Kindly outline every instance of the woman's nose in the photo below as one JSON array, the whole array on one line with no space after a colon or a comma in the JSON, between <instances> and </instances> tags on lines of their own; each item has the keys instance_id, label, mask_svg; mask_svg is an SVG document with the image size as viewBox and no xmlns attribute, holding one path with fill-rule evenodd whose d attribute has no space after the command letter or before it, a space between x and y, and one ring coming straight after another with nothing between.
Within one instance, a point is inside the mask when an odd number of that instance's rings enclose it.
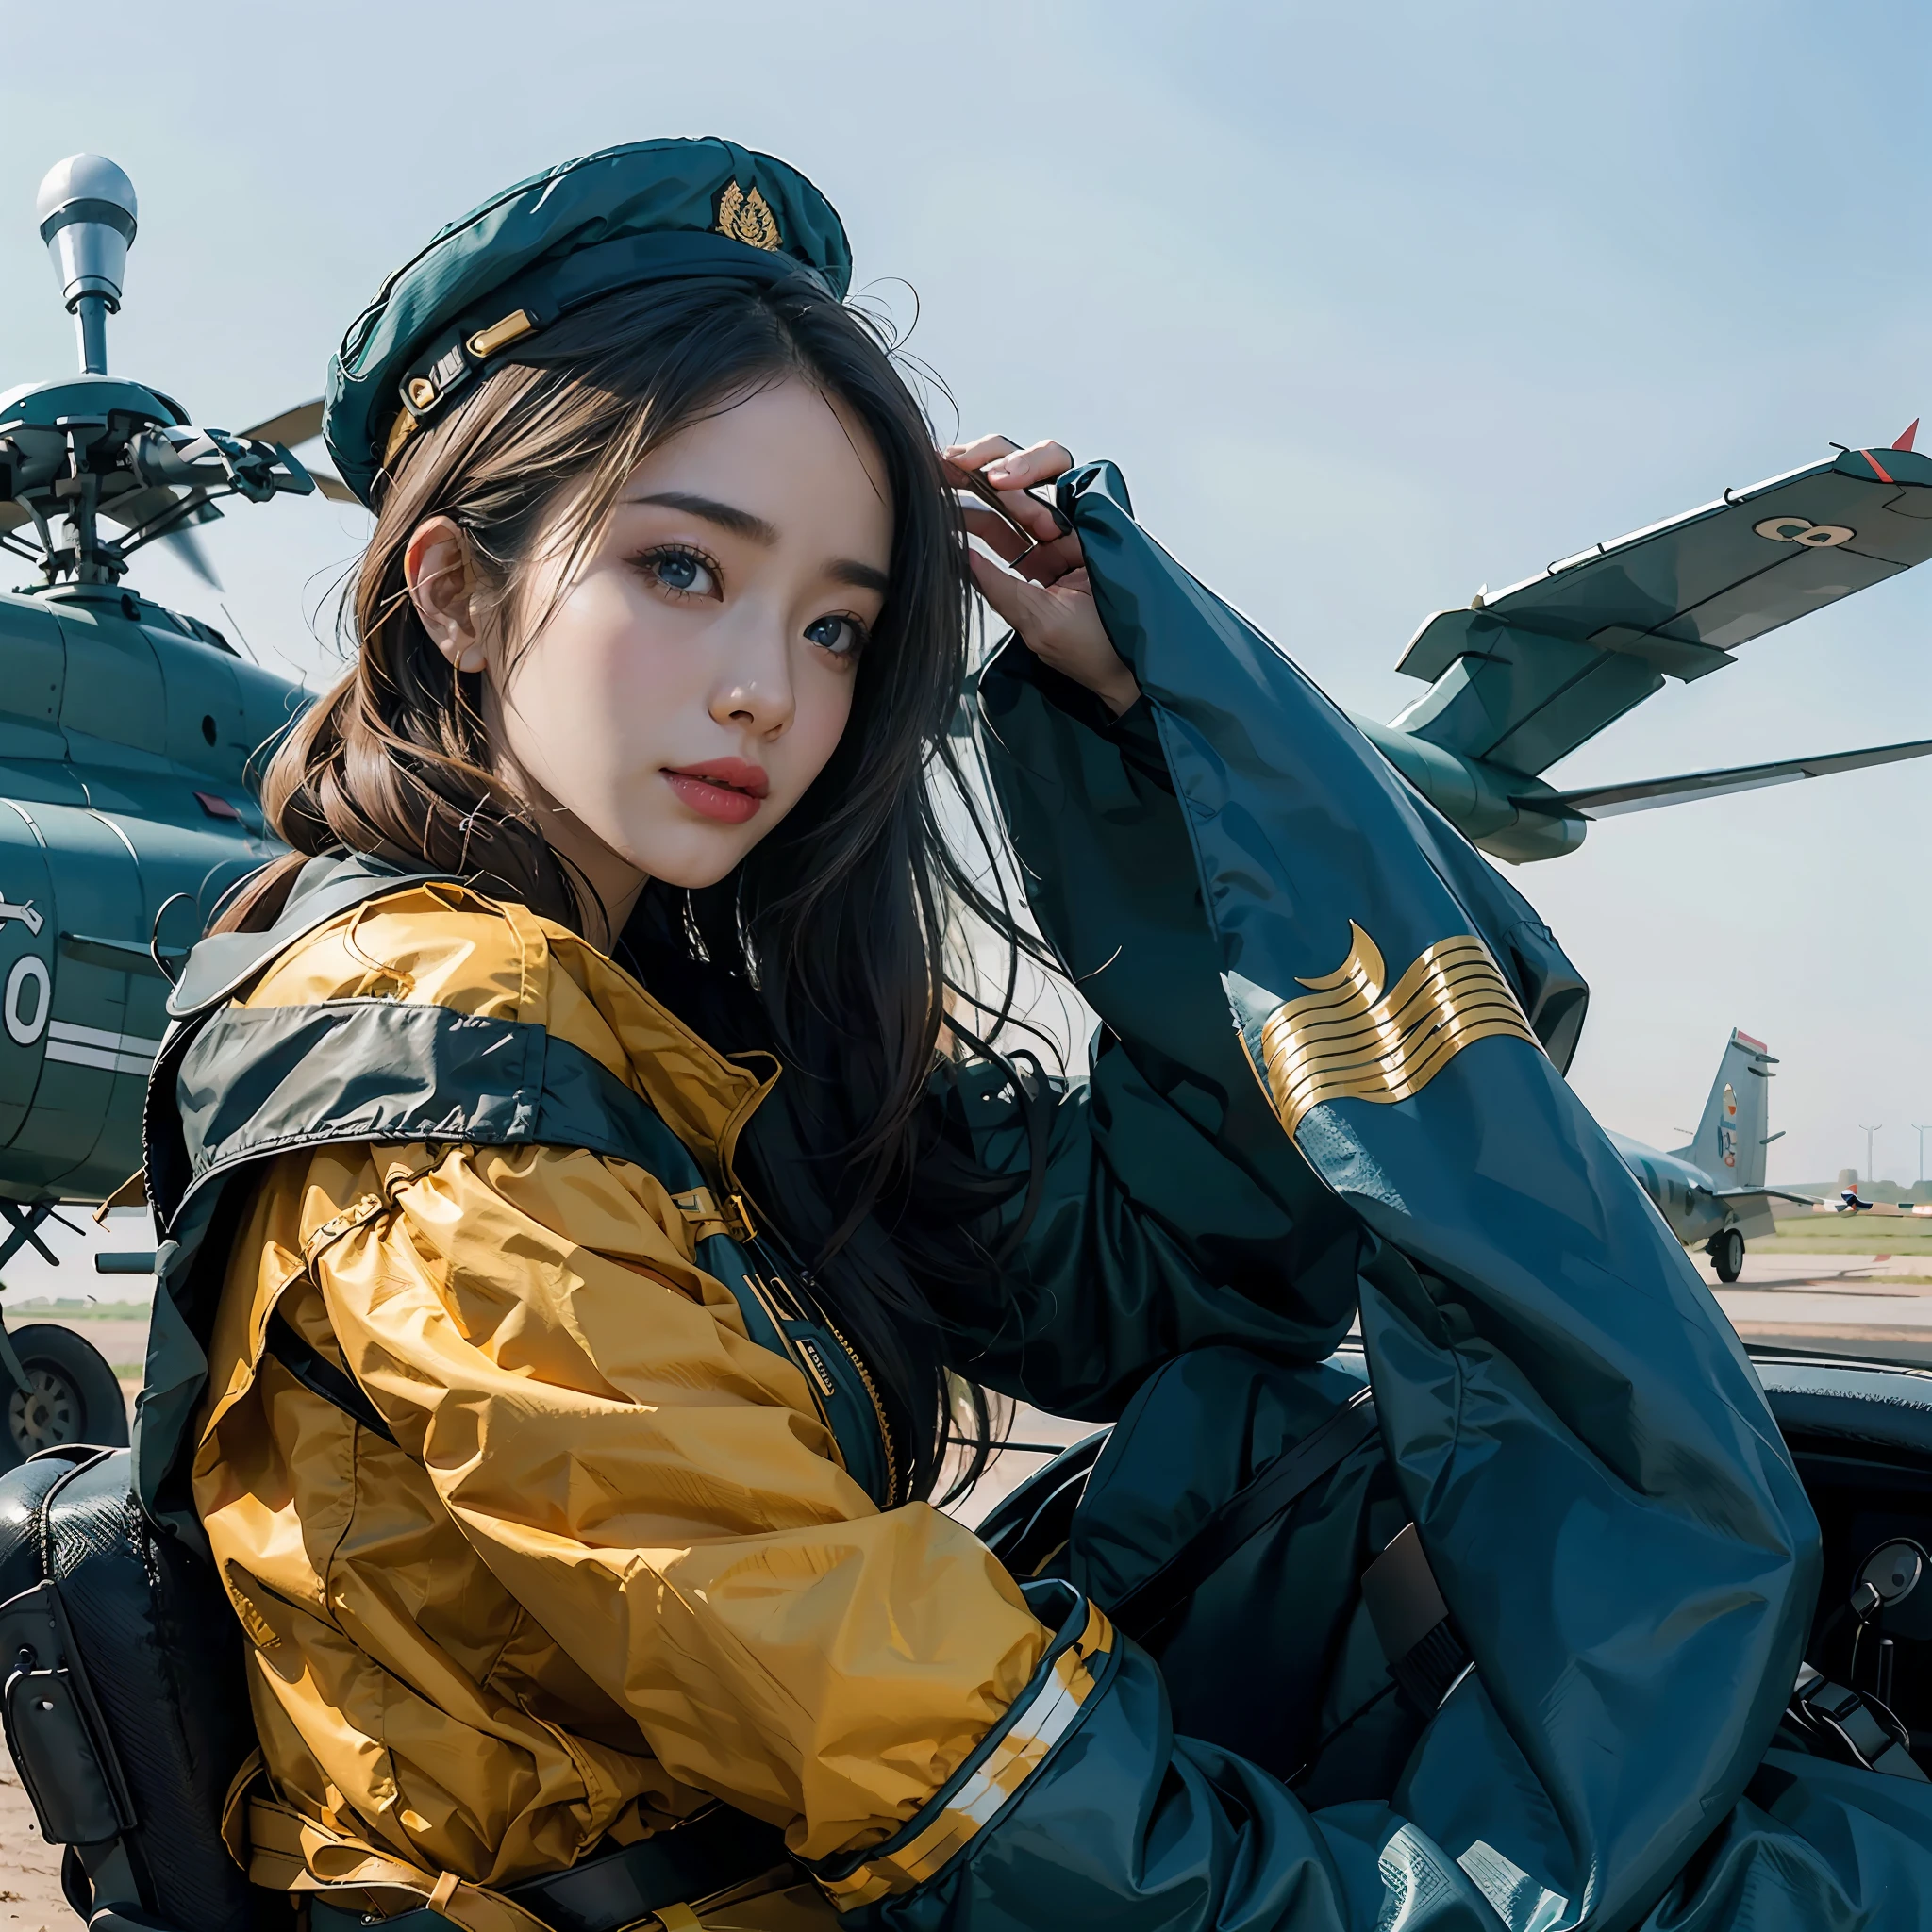
<instances>
[{"instance_id":1,"label":"woman's nose","mask_svg":"<svg viewBox=\"0 0 1932 1932\"><path fill-rule=\"evenodd\" d=\"M754 638L745 638L734 651L713 689L710 710L715 720L770 738L780 734L791 722L795 708L787 640L774 629Z\"/></svg>"}]
</instances>

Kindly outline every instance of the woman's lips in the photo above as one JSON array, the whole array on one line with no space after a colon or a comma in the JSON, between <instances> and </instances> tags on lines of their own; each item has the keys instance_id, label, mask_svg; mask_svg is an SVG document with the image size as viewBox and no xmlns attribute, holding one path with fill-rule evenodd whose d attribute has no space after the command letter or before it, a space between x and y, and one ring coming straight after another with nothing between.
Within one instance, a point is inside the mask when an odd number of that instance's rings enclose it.
<instances>
[{"instance_id":1,"label":"woman's lips","mask_svg":"<svg viewBox=\"0 0 1932 1932\"><path fill-rule=\"evenodd\" d=\"M664 774L676 795L694 810L720 823L735 824L746 823L758 812L770 786L765 770L743 759L726 758L673 770L666 767Z\"/></svg>"}]
</instances>

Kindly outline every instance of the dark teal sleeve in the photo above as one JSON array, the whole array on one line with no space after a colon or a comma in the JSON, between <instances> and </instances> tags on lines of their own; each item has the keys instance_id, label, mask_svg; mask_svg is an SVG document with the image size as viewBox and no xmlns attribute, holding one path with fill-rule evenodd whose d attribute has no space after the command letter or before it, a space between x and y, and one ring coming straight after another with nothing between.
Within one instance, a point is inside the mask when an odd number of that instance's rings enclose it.
<instances>
[{"instance_id":1,"label":"dark teal sleeve","mask_svg":"<svg viewBox=\"0 0 1932 1932\"><path fill-rule=\"evenodd\" d=\"M1110 1421L1148 1371L1180 1351L1224 1341L1298 1360L1322 1359L1347 1330L1357 1303L1357 1225L1282 1138L1228 1017L1185 826L1144 706L1113 724L1076 688L1045 673L1041 687L1015 679L1010 650L982 681L998 799L1015 846L1029 861L1028 899L1073 982L1103 1016L1084 1078L1059 1078L1029 1063L971 1062L943 1069L934 1087L945 1141L1013 1184L1002 1204L980 1222L981 1238L1001 1258L995 1291L975 1302L953 1297L953 1367L990 1386L1060 1413Z\"/></svg>"},{"instance_id":2,"label":"dark teal sleeve","mask_svg":"<svg viewBox=\"0 0 1932 1932\"><path fill-rule=\"evenodd\" d=\"M1442 1848L1381 1804L1355 1804L1310 1815L1280 1781L1237 1756L1172 1733L1160 1674L1142 1650L1117 1633L1068 1585L1025 1585L1032 1606L1058 1633L1031 1685L959 1771L905 1827L876 1847L821 1866L817 1874L851 1924L891 1932L1498 1932L1484 1892Z\"/></svg>"},{"instance_id":3,"label":"dark teal sleeve","mask_svg":"<svg viewBox=\"0 0 1932 1932\"><path fill-rule=\"evenodd\" d=\"M984 1291L957 1290L946 1298L951 1367L993 1389L1064 1415L1112 1421L1149 1370L1182 1351L1224 1342L1290 1360L1322 1359L1347 1330L1356 1304L1357 1228L1311 1188L1277 1189L1234 1156L1224 1141L1227 1107L1189 1070L1172 1062L1142 1066L1113 1035L1096 1039L1091 1076L1068 1081L1027 1065L975 1062L946 1070L935 1087L947 1140L1011 1184L1003 1203L975 1221L978 1237L999 1260Z\"/></svg>"},{"instance_id":4,"label":"dark teal sleeve","mask_svg":"<svg viewBox=\"0 0 1932 1932\"><path fill-rule=\"evenodd\" d=\"M1185 1349L1234 1342L1280 1358L1320 1360L1346 1332L1357 1304L1359 1224L1284 1137L1230 1017L1184 811L1146 701L1120 719L1011 641L979 680L989 773L1025 879L1029 906L1072 982L1101 1016L1087 1078L1068 1080L992 1062L947 1068L934 1085L948 1140L1016 1185L981 1230L1003 1262L992 1296L951 1295L952 1366L991 1387L1061 1413L1109 1421L1147 1372ZM1545 1040L1567 1058L1582 1018L1586 989L1533 910L1450 828L1439 823L1434 860L1482 905L1486 929Z\"/></svg>"},{"instance_id":5,"label":"dark teal sleeve","mask_svg":"<svg viewBox=\"0 0 1932 1932\"><path fill-rule=\"evenodd\" d=\"M1474 1681L1453 1692L1438 1723L1446 1750L1423 1774L1455 1787L1433 1792L1409 1780L1388 1804L1362 1800L1310 1812L1282 1782L1236 1755L1173 1732L1160 1672L1066 1584L1025 1584L1030 1604L1058 1635L1031 1683L953 1777L899 1832L865 1852L823 1863L816 1874L855 1932L1921 1932L1932 1836L1932 1787L1774 1751L1729 1816L1712 1822L1707 1844L1648 1910L1602 1911L1589 1891L1567 1896L1527 1867L1560 1863L1563 1828Z\"/></svg>"},{"instance_id":6,"label":"dark teal sleeve","mask_svg":"<svg viewBox=\"0 0 1932 1932\"><path fill-rule=\"evenodd\" d=\"M1511 1927L1639 1924L1747 1789L1788 1699L1820 1576L1818 1529L1746 1355L1695 1270L1560 1074L1580 992L1524 902L1443 824L1281 650L1174 561L1135 523L1118 473L1093 464L1062 480L1058 505L1079 534L1102 622L1138 677L1176 807L1158 823L1115 744L1017 675L989 680L984 703L997 784L1040 924L1120 1045L1121 1074L1096 1059L1085 1137L1065 1137L1067 1189L1083 1158L1102 1200L1083 1210L1106 1233L1110 1188L1138 1230L1132 1266L1145 1283L1154 1230L1200 1269L1229 1204L1267 1201L1300 1242L1331 1213L1342 1228L1320 1251L1349 1254L1381 1433L1398 1488L1474 1664L1435 1718L1391 1803L1406 1842L1441 1847L1487 1895L1526 1900ZM1199 1755L1147 1740L1151 1845L1234 1829L1191 1808L1161 1827L1158 1810ZM1256 1249L1248 1298L1293 1316L1306 1275ZM1181 1184L1175 1118L1186 1113L1216 1154L1221 1182L1205 1191ZM1111 1096L1142 1085L1169 1104L1160 1115L1122 1113ZM1289 1813L1225 1805L1286 1845ZM1067 1268L1091 1267L1094 1248L1069 1241L1039 1251ZM1228 1852L1235 1898L1252 1878L1258 1849ZM1095 744L1114 759L1115 782L1078 798L1103 773ZM1197 1924L1221 1923L1205 1876Z\"/></svg>"}]
</instances>

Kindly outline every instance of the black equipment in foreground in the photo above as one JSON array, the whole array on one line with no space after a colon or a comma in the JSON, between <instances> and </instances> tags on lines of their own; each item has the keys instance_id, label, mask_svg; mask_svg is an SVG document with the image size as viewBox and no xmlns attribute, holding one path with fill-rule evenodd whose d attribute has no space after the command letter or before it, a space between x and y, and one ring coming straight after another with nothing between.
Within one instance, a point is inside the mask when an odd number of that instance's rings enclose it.
<instances>
[{"instance_id":1,"label":"black equipment in foreground","mask_svg":"<svg viewBox=\"0 0 1932 1932\"><path fill-rule=\"evenodd\" d=\"M0 1476L0 1705L8 1746L47 1840L64 1845L63 1884L71 1904L99 1932L253 1932L286 1917L285 1897L251 1890L223 1840L223 1809L256 1744L243 1675L242 1634L208 1559L146 1524L130 1498L126 1451L63 1444ZM1932 1541L1932 1371L1768 1355L1757 1367L1822 1524L1830 1589L1779 1744L1917 1781L1932 1740L1932 1585L1922 1589ZM1189 1617L1257 1541L1286 1532L1374 1439L1373 1402L1365 1388L1203 1522L1189 1526L1141 1588L1109 1607L1162 1657L1186 1642ZM675 1833L512 1889L518 1903L560 1932L609 1932L657 1905L697 1894L724 1873L781 1858L778 1836L718 1807ZM1377 1729L1382 1743L1419 1732L1467 1663L1411 1529L1392 1537L1354 1584L1363 1621L1382 1648L1396 1723ZM1049 1462L986 1520L982 1534L1017 1574L1040 1574L1062 1560L1075 1508L1108 1444L1103 1431ZM1326 1740L1283 1740L1294 1783L1339 1775ZM1200 1733L1199 1714L1177 1707L1176 1718ZM351 1916L319 1908L335 1929Z\"/></svg>"}]
</instances>

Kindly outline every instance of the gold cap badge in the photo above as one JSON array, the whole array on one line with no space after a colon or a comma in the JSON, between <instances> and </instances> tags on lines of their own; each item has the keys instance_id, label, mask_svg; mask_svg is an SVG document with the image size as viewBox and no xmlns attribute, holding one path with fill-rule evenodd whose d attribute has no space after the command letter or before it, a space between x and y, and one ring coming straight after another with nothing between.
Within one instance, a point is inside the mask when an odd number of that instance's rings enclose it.
<instances>
[{"instance_id":1,"label":"gold cap badge","mask_svg":"<svg viewBox=\"0 0 1932 1932\"><path fill-rule=\"evenodd\" d=\"M744 191L734 179L723 192L718 202L717 232L764 251L776 251L782 245L779 226L771 207L756 186Z\"/></svg>"}]
</instances>

